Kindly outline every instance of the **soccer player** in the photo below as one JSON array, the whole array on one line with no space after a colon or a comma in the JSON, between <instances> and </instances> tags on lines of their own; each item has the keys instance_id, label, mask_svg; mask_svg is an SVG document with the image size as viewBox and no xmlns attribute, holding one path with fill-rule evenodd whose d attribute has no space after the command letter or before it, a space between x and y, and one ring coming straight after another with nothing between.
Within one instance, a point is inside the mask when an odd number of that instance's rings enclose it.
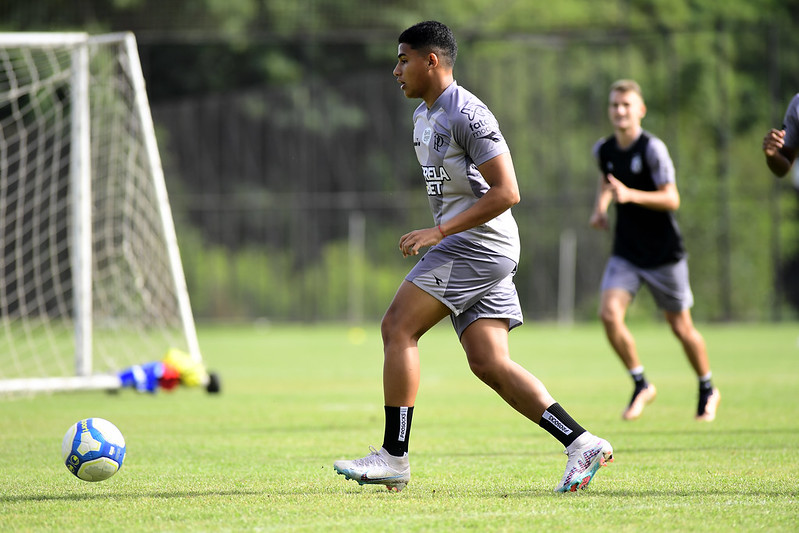
<instances>
[{"instance_id":1,"label":"soccer player","mask_svg":"<svg viewBox=\"0 0 799 533\"><path fill-rule=\"evenodd\" d=\"M399 492L410 481L409 440L420 375L418 341L422 335L448 315L462 345L472 372L520 413L546 430L562 443L568 456L565 474L555 490L565 492L587 486L598 468L613 459L610 443L587 432L558 404L538 379L509 358L508 331L522 323L520 304L512 279L520 256L518 229L510 210L521 198L508 146L491 111L477 97L457 84L452 74L458 48L451 30L441 22L428 21L411 26L399 36L398 61L393 73L406 97L423 99L413 115L413 145L421 167L419 178L424 184L435 222L432 227L414 230L400 237L399 248L404 257L416 256L423 247L430 247L400 285L381 323L384 352L383 379L385 422L382 447L361 459L336 461L333 469L360 484L379 484Z\"/></svg>"},{"instance_id":2,"label":"soccer player","mask_svg":"<svg viewBox=\"0 0 799 533\"><path fill-rule=\"evenodd\" d=\"M633 336L625 324L626 311L641 286L646 284L678 340L699 380L696 420L713 421L721 396L711 382L711 372L704 340L693 323L690 311L693 301L683 240L673 214L680 204L673 163L664 142L641 127L646 108L639 85L633 80L620 80L611 85L608 111L614 134L597 142L592 151L599 164L600 174L595 206L590 221L592 227L603 230L609 228L608 209L611 202L615 203L617 213L611 258L607 262L601 284L600 316L609 342L629 372L634 382L634 390L629 404L622 415L625 420L633 420L640 416L646 404L655 399L657 388L646 380Z\"/></svg>"},{"instance_id":3,"label":"soccer player","mask_svg":"<svg viewBox=\"0 0 799 533\"><path fill-rule=\"evenodd\" d=\"M781 130L771 129L764 138L762 148L766 158L766 162L769 168L776 176L781 177L785 176L791 168L799 152L799 93L797 93L791 101L786 111Z\"/></svg>"}]
</instances>

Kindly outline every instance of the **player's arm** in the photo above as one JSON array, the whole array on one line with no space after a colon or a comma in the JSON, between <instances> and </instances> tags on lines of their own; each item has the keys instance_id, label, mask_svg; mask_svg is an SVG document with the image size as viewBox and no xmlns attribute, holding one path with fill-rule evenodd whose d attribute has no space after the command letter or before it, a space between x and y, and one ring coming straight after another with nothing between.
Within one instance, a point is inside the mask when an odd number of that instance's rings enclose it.
<instances>
[{"instance_id":1,"label":"player's arm","mask_svg":"<svg viewBox=\"0 0 799 533\"><path fill-rule=\"evenodd\" d=\"M656 189L653 191L630 188L610 174L608 176L608 187L611 191L613 200L620 204L635 204L645 208L657 211L676 211L680 205L680 196L676 184L674 166L665 144L660 139L654 138L649 141L645 155Z\"/></svg>"},{"instance_id":2,"label":"player's arm","mask_svg":"<svg viewBox=\"0 0 799 533\"><path fill-rule=\"evenodd\" d=\"M505 152L479 165L478 169L489 186L488 191L472 206L439 226L410 232L401 237L399 246L404 256L417 255L420 248L437 244L447 235L458 233L472 228L489 221L509 209L520 201L520 195L515 171L510 153Z\"/></svg>"},{"instance_id":3,"label":"player's arm","mask_svg":"<svg viewBox=\"0 0 799 533\"><path fill-rule=\"evenodd\" d=\"M598 181L596 197L594 209L589 222L590 226L597 229L607 229L609 225L607 212L610 204L613 199L612 193L608 185L608 180L605 174L600 174Z\"/></svg>"},{"instance_id":4,"label":"player's arm","mask_svg":"<svg viewBox=\"0 0 799 533\"><path fill-rule=\"evenodd\" d=\"M792 166L797 156L798 149L785 146L784 142L785 130L771 129L764 138L762 148L766 158L766 162L769 168L776 176L781 177L785 176Z\"/></svg>"},{"instance_id":5,"label":"player's arm","mask_svg":"<svg viewBox=\"0 0 799 533\"><path fill-rule=\"evenodd\" d=\"M633 203L649 209L660 211L674 211L678 209L680 204L680 197L675 183L671 182L660 185L658 189L654 191L646 191L627 187L612 175L608 175L608 179L609 183L608 187L611 192L613 200L620 204Z\"/></svg>"},{"instance_id":6,"label":"player's arm","mask_svg":"<svg viewBox=\"0 0 799 533\"><path fill-rule=\"evenodd\" d=\"M510 153L505 152L479 165L478 169L490 188L473 206L457 215L440 226L443 232L448 235L467 230L489 221L516 205L521 200L515 171Z\"/></svg>"}]
</instances>

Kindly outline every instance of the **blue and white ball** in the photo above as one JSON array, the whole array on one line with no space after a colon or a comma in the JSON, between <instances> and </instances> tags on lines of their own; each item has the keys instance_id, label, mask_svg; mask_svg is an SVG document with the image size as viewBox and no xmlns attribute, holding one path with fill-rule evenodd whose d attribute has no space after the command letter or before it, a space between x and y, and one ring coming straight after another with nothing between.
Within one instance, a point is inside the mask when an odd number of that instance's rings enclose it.
<instances>
[{"instance_id":1,"label":"blue and white ball","mask_svg":"<svg viewBox=\"0 0 799 533\"><path fill-rule=\"evenodd\" d=\"M107 420L100 418L88 418L79 421L71 426L67 431L62 442L62 456L68 470L81 479L87 481L100 481L110 478L121 468L125 457L126 449L124 437L116 426Z\"/></svg>"}]
</instances>

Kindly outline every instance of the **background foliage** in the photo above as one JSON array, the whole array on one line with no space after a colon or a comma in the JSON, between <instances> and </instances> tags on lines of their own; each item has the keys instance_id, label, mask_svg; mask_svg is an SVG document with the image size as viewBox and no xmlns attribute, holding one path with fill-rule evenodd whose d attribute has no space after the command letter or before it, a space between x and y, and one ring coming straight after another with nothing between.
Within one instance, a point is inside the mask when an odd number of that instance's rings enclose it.
<instances>
[{"instance_id":1,"label":"background foliage","mask_svg":"<svg viewBox=\"0 0 799 533\"><path fill-rule=\"evenodd\" d=\"M199 319L358 320L379 317L411 263L398 256L395 244L401 234L431 222L410 142L410 116L417 102L405 100L392 79L397 33L415 21L436 18L453 27L461 45L455 77L492 107L511 146L524 200L514 211L522 229L523 257L516 280L528 319L551 319L557 315L560 247L564 234L576 237L575 309L578 320L594 318L600 273L610 245L608 236L587 229L597 173L589 151L599 137L610 133L606 115L607 86L618 77L633 77L642 84L650 111L643 125L664 139L674 156L683 203L678 216L689 252L699 320L758 320L791 317L797 262L796 194L789 180L774 180L764 165L759 143L768 128L779 124L790 97L799 90L798 1L625 0L544 2L468 0L421 1L289 0L86 0L9 1L0 5L0 29L8 31L77 30L95 32L133 30L138 38L193 305ZM634 312L649 316L653 306L645 296Z\"/></svg>"}]
</instances>

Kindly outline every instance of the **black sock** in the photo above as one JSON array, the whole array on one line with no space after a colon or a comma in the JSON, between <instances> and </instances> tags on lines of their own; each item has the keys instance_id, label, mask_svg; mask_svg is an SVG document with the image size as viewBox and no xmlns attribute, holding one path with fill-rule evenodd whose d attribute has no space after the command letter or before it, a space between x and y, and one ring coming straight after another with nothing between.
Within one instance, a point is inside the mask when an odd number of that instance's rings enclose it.
<instances>
[{"instance_id":1,"label":"black sock","mask_svg":"<svg viewBox=\"0 0 799 533\"><path fill-rule=\"evenodd\" d=\"M648 387L648 383L642 370L639 372L630 372L632 378L634 382L635 392L636 393Z\"/></svg>"},{"instance_id":2,"label":"black sock","mask_svg":"<svg viewBox=\"0 0 799 533\"><path fill-rule=\"evenodd\" d=\"M713 387L711 379L712 376L709 372L707 375L699 378L699 387L700 393L704 393L709 394L712 392Z\"/></svg>"},{"instance_id":3,"label":"black sock","mask_svg":"<svg viewBox=\"0 0 799 533\"><path fill-rule=\"evenodd\" d=\"M713 391L713 386L711 380L711 375L709 372L707 375L699 378L699 389L698 400L697 415L701 416L705 411L708 399L711 395Z\"/></svg>"},{"instance_id":4,"label":"black sock","mask_svg":"<svg viewBox=\"0 0 799 533\"><path fill-rule=\"evenodd\" d=\"M407 453L413 412L413 407L395 407L385 406L385 429L383 443L382 447L391 455L400 457Z\"/></svg>"},{"instance_id":5,"label":"black sock","mask_svg":"<svg viewBox=\"0 0 799 533\"><path fill-rule=\"evenodd\" d=\"M542 428L546 430L562 443L567 448L574 440L586 431L583 427L578 424L557 402L546 409L539 423Z\"/></svg>"},{"instance_id":6,"label":"black sock","mask_svg":"<svg viewBox=\"0 0 799 533\"><path fill-rule=\"evenodd\" d=\"M707 375L699 378L699 389L700 403L703 398L706 398L712 394L713 388L711 379L711 375L709 372Z\"/></svg>"}]
</instances>

